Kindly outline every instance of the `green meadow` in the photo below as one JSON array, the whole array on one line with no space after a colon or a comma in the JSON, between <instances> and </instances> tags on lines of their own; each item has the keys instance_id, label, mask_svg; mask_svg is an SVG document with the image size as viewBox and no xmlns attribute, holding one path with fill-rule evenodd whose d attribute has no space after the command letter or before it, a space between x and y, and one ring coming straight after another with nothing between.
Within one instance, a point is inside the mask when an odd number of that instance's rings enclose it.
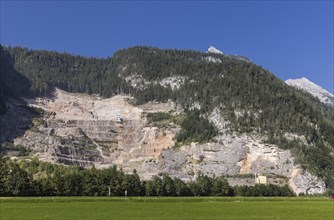
<instances>
[{"instance_id":1,"label":"green meadow","mask_svg":"<svg viewBox=\"0 0 334 220\"><path fill-rule=\"evenodd\" d=\"M334 219L334 200L330 200L325 197L267 197L191 197L130 197L126 198L114 197L45 197L39 198L24 197L16 198L0 198L0 220L15 219L29 219L33 220L42 219L57 219L61 220L70 219L86 220L101 219L143 219L147 220L152 219L171 219L175 220L180 219L190 220L194 219L198 220L223 219L255 219L253 220L264 219L286 220L288 219L301 220Z\"/></svg>"}]
</instances>

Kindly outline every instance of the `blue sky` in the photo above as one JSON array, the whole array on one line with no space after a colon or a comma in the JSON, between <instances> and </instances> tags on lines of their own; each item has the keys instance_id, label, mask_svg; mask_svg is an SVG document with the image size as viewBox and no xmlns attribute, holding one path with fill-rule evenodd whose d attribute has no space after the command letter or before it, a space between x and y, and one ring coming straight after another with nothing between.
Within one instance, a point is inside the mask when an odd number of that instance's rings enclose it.
<instances>
[{"instance_id":1,"label":"blue sky","mask_svg":"<svg viewBox=\"0 0 334 220\"><path fill-rule=\"evenodd\" d=\"M333 93L334 86L333 71L333 0L327 1L202 1L75 1L13 1L1 0L1 30L0 41L2 45L21 46L34 49L41 49L63 51L86 56L106 57L111 56L116 50L136 45L146 45L167 48L189 49L202 51L206 51L209 46L213 45L227 54L238 54L248 57L254 62L266 68L282 79L305 77L318 84Z\"/></svg>"}]
</instances>

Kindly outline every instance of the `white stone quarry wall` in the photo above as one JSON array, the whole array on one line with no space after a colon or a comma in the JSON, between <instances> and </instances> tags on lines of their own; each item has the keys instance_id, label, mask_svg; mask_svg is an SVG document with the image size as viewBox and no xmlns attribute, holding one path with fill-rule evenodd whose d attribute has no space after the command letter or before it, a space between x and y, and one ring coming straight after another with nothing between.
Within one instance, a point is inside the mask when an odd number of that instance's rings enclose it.
<instances>
[{"instance_id":1,"label":"white stone quarry wall","mask_svg":"<svg viewBox=\"0 0 334 220\"><path fill-rule=\"evenodd\" d=\"M161 128L148 126L142 112L170 111L177 107L171 103L150 103L136 107L129 104L126 100L132 98L128 96L117 96L107 99L102 99L96 96L80 95L65 92L57 89L53 99L42 98L34 100L28 100L30 104L44 109L47 113L44 118L45 124L40 126L37 131L27 131L23 136L16 139L14 143L23 145L32 149L44 160L71 164L88 165L94 164L98 168L108 167L113 164L123 168L125 172L132 172L135 168L142 179L148 179L159 173L164 172L187 181L195 179L199 173L218 176L223 175L254 174L269 175L281 175L288 178L290 187L298 194L302 192L309 194L317 194L325 192L325 183L307 171L303 171L295 164L294 159L288 150L283 150L274 145L265 144L261 142L261 138L243 135L239 136L227 133L225 129L229 122L224 120L218 107L206 117L218 128L220 134L214 142L201 144L193 143L174 149L174 137L180 129L171 127ZM122 116L123 124L115 123L118 115ZM86 155L90 155L89 159Z\"/></svg>"}]
</instances>

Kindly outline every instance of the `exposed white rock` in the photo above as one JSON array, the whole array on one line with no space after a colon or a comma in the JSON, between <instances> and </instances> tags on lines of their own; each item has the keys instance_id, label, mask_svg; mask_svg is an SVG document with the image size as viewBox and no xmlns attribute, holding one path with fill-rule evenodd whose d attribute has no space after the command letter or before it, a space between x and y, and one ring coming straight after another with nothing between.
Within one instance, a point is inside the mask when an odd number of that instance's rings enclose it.
<instances>
[{"instance_id":1,"label":"exposed white rock","mask_svg":"<svg viewBox=\"0 0 334 220\"><path fill-rule=\"evenodd\" d=\"M69 93L56 88L53 100L41 98L33 99L26 99L28 105L34 106L43 109L48 112L56 112L55 119L61 119L65 121L70 120L115 120L119 114L123 119L132 120L141 119L142 109L132 106L125 100L131 97L124 95L118 95L107 99L103 99L97 96L92 96L80 94Z\"/></svg>"},{"instance_id":2,"label":"exposed white rock","mask_svg":"<svg viewBox=\"0 0 334 220\"><path fill-rule=\"evenodd\" d=\"M334 105L334 95L321 87L318 85L310 81L304 77L303 77L299 79L289 79L284 82L289 85L295 87L309 93L315 97L319 98L320 101L326 104Z\"/></svg>"},{"instance_id":3,"label":"exposed white rock","mask_svg":"<svg viewBox=\"0 0 334 220\"><path fill-rule=\"evenodd\" d=\"M304 144L307 145L307 141L305 136L304 135L300 135L291 133L286 133L285 132L284 137L287 139L291 141L295 140L299 141Z\"/></svg>"},{"instance_id":4,"label":"exposed white rock","mask_svg":"<svg viewBox=\"0 0 334 220\"><path fill-rule=\"evenodd\" d=\"M223 52L212 46L209 47L207 52L209 53L222 54L223 54Z\"/></svg>"},{"instance_id":5,"label":"exposed white rock","mask_svg":"<svg viewBox=\"0 0 334 220\"><path fill-rule=\"evenodd\" d=\"M222 61L218 58L213 57L211 56L207 56L209 57L205 57L205 60L209 62L216 63L222 63Z\"/></svg>"},{"instance_id":6,"label":"exposed white rock","mask_svg":"<svg viewBox=\"0 0 334 220\"><path fill-rule=\"evenodd\" d=\"M230 123L224 119L221 115L221 111L216 107L208 117L208 120L217 128L220 133L225 133L227 126Z\"/></svg>"},{"instance_id":7,"label":"exposed white rock","mask_svg":"<svg viewBox=\"0 0 334 220\"><path fill-rule=\"evenodd\" d=\"M164 87L171 87L172 90L176 90L180 88L185 82L185 77L183 76L170 76L172 77L167 77L163 79L159 82L160 85Z\"/></svg>"},{"instance_id":8,"label":"exposed white rock","mask_svg":"<svg viewBox=\"0 0 334 220\"><path fill-rule=\"evenodd\" d=\"M237 165L238 161L242 160L244 153L243 143L244 143L243 138L232 138L229 136L220 136L218 143L208 143L202 144L194 143L180 147L178 150L170 149L166 149L161 152L161 155L156 162L154 166L157 172L165 172L170 174L171 176L180 178L187 181L195 179L199 173L211 176L215 175L217 176L229 174L230 175L238 174L240 170L240 166ZM139 173L144 173L144 178L148 176L143 172L148 167L145 163L139 169Z\"/></svg>"},{"instance_id":9,"label":"exposed white rock","mask_svg":"<svg viewBox=\"0 0 334 220\"><path fill-rule=\"evenodd\" d=\"M141 89L142 90L146 88L151 85L156 85L160 84L162 86L166 88L170 87L172 90L176 90L180 88L183 84L184 86L185 80L186 78L183 76L177 76L179 75L167 77L159 81L153 80L154 81L149 81L145 79L139 74L131 74L131 75L124 77L125 81L130 84L133 88Z\"/></svg>"},{"instance_id":10,"label":"exposed white rock","mask_svg":"<svg viewBox=\"0 0 334 220\"><path fill-rule=\"evenodd\" d=\"M289 184L290 186L296 194L303 193L307 195L318 194L322 194L326 191L326 187L325 182L319 179L318 177L314 176L307 171L304 171L297 167L294 167L292 173L291 179L289 180Z\"/></svg>"},{"instance_id":11,"label":"exposed white rock","mask_svg":"<svg viewBox=\"0 0 334 220\"><path fill-rule=\"evenodd\" d=\"M155 158L159 156L162 149L170 147L174 145L173 139L178 128L168 128L146 127L146 120L142 113L145 112L169 111L173 109L171 102L161 103L152 102L136 107L127 102L131 97L122 95L118 95L108 99L101 99L101 97L70 93L57 89L56 90L52 99L44 98L39 98L27 100L30 105L44 109L45 112L44 117L45 125L38 128L38 132L28 131L23 136L16 139L14 144L21 144L32 149L40 155L46 160L68 164L78 164L86 166L93 164L98 168L107 167L111 164L134 168L135 164L131 163L127 166L129 160L138 162L137 158L144 160L154 157ZM123 118L121 123L117 122L118 117ZM90 158L85 157L90 154Z\"/></svg>"},{"instance_id":12,"label":"exposed white rock","mask_svg":"<svg viewBox=\"0 0 334 220\"><path fill-rule=\"evenodd\" d=\"M201 108L201 107L200 103L196 101L197 102L195 102L188 108L191 110L196 110L194 109L200 110Z\"/></svg>"},{"instance_id":13,"label":"exposed white rock","mask_svg":"<svg viewBox=\"0 0 334 220\"><path fill-rule=\"evenodd\" d=\"M144 89L151 84L153 84L150 81L146 80L139 74L132 74L128 76L127 76L124 78L126 82L130 84L132 87L140 89Z\"/></svg>"},{"instance_id":14,"label":"exposed white rock","mask_svg":"<svg viewBox=\"0 0 334 220\"><path fill-rule=\"evenodd\" d=\"M299 165L295 164L294 159L289 150L283 150L274 145L262 144L259 140L253 139L248 139L245 145L247 149L247 153L244 158L244 159L239 162L240 167L241 165L240 173L244 174L248 173L267 174L273 174L285 176L289 179L289 185L296 194L303 192L309 194L321 194L325 192L326 188L324 181L320 180L315 176L306 171L302 172L302 171L299 167Z\"/></svg>"},{"instance_id":15,"label":"exposed white rock","mask_svg":"<svg viewBox=\"0 0 334 220\"><path fill-rule=\"evenodd\" d=\"M177 149L172 148L175 144L175 135L180 131L180 127L176 126L161 128L148 125L144 113L155 112L168 112L177 108L176 103L163 103L151 102L138 106L134 106L125 101L131 97L118 95L108 99L102 99L96 96L68 93L57 89L53 98L41 98L33 100L28 100L30 104L45 110L43 121L41 125L33 130L26 131L24 135L15 139L14 143L23 145L33 150L43 160L51 162L89 166L93 164L98 168L103 168L115 164L126 172L132 172L135 168L142 179L149 179L153 175L163 172L169 173L173 177L177 177L187 181L195 179L199 173L212 176L246 174L281 175L289 179L289 185L296 193L303 192L310 194L320 193L325 190L324 182L307 172L302 172L295 163L290 151L280 149L276 146L262 143L260 137L253 137L245 135L239 136L224 132L228 123L222 118L220 108L215 108L211 113L205 116L219 129L221 135L216 137L214 142L201 144L197 143L182 146ZM255 184L253 180L242 181L232 178L233 185L242 184ZM200 104L195 101L191 107L199 109ZM118 114L123 118L122 123L117 123ZM300 138L293 134L286 134L287 137ZM248 113L247 111L239 114Z\"/></svg>"},{"instance_id":16,"label":"exposed white rock","mask_svg":"<svg viewBox=\"0 0 334 220\"><path fill-rule=\"evenodd\" d=\"M256 174L269 174L267 173L282 175L289 177L291 173L293 166L293 159L290 152L287 150L283 150L274 145L265 144L261 143L259 139L250 139L248 137L245 143L246 152L245 156L243 160L238 163L241 167L240 173L243 174L251 173Z\"/></svg>"}]
</instances>

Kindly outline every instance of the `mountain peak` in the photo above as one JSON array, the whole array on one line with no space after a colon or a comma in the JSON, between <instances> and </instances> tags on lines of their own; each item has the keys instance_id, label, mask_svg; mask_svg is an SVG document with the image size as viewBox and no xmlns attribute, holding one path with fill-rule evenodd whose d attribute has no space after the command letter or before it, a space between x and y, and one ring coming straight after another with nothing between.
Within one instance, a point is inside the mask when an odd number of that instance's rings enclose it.
<instances>
[{"instance_id":1,"label":"mountain peak","mask_svg":"<svg viewBox=\"0 0 334 220\"><path fill-rule=\"evenodd\" d=\"M209 47L207 52L209 53L222 54L223 54L223 52L212 46Z\"/></svg>"},{"instance_id":2,"label":"mountain peak","mask_svg":"<svg viewBox=\"0 0 334 220\"><path fill-rule=\"evenodd\" d=\"M306 78L304 77L297 79L289 79L284 82L289 85L297 88L309 93L315 97L319 98L320 101L326 104L333 105L334 105L334 95L329 92L318 85L312 82Z\"/></svg>"}]
</instances>

